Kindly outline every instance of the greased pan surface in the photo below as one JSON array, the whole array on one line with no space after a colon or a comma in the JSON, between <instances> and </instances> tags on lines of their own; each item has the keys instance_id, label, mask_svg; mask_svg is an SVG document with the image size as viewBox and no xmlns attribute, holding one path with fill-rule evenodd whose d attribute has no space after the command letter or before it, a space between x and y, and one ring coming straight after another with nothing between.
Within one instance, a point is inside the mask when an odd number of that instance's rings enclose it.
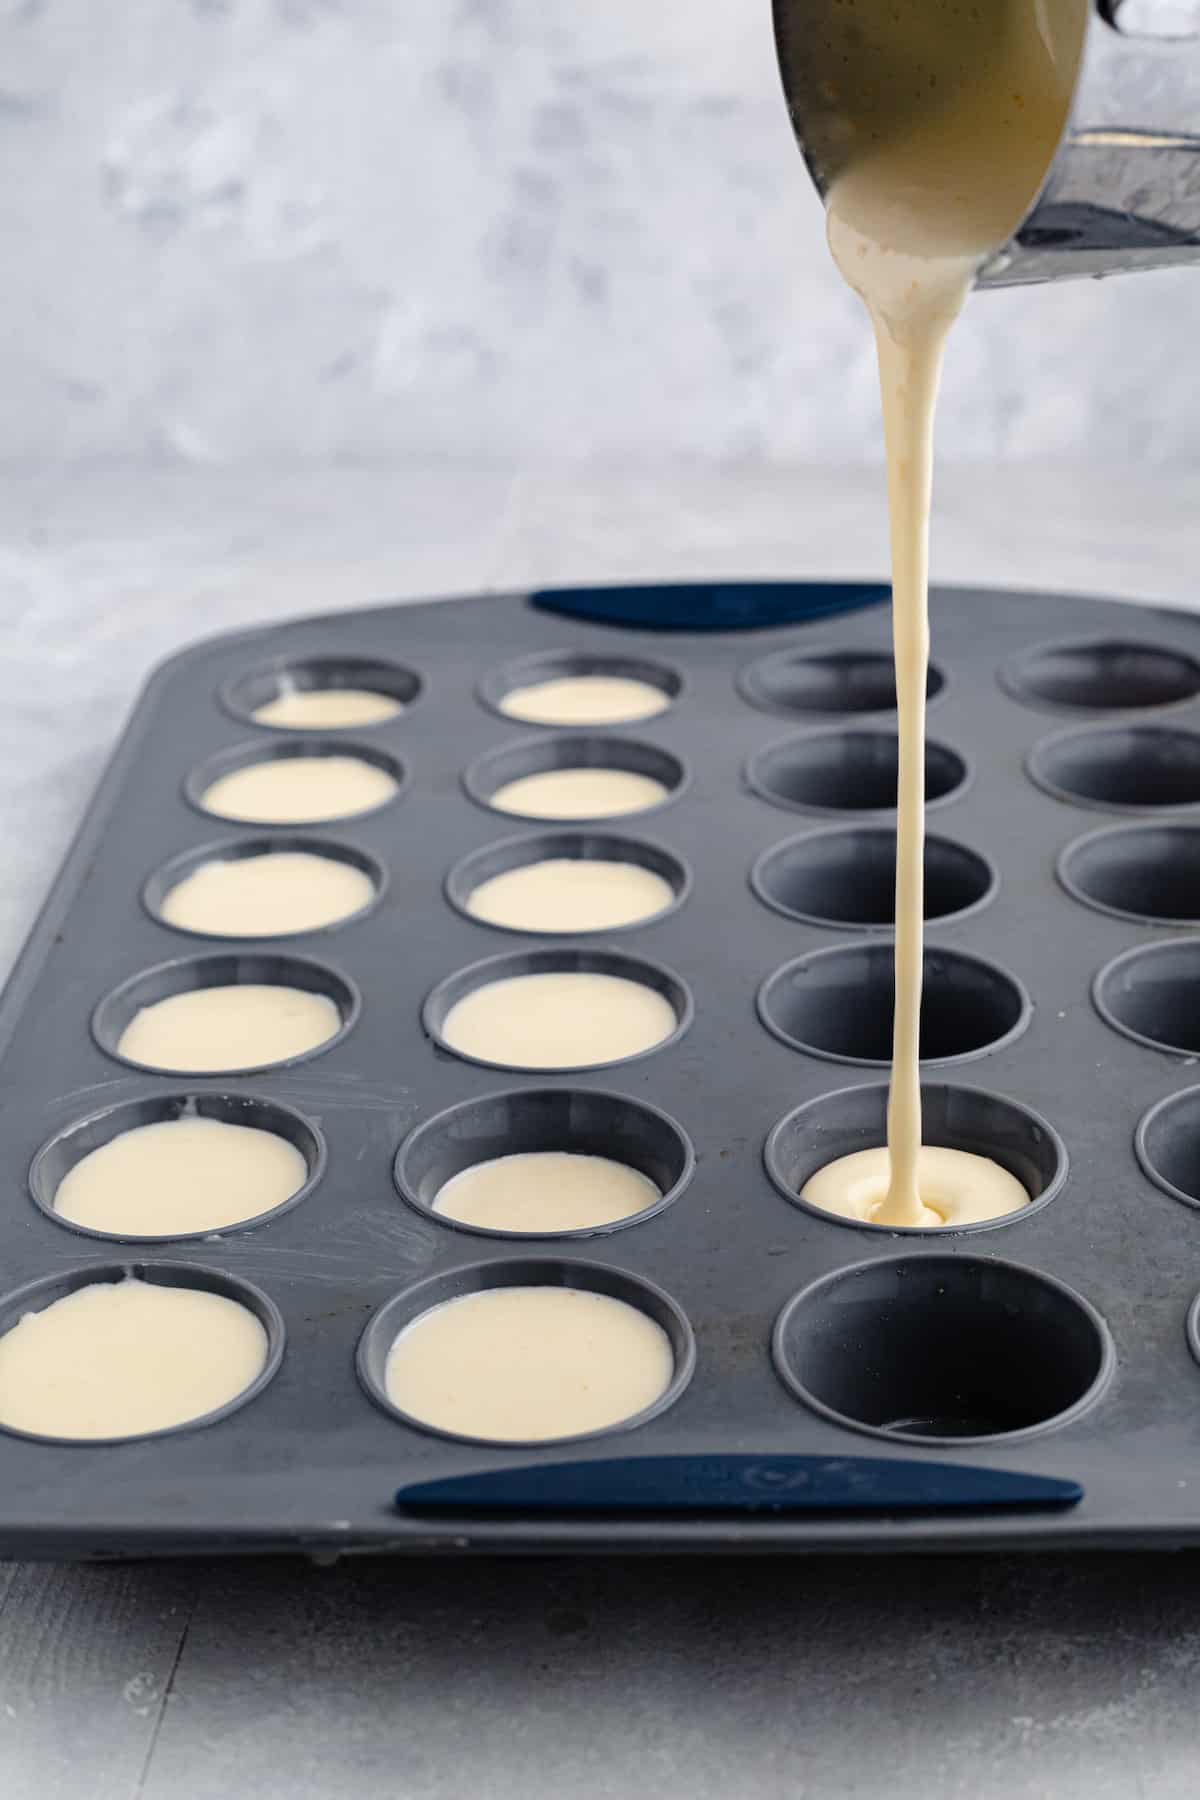
<instances>
[{"instance_id":1,"label":"greased pan surface","mask_svg":"<svg viewBox=\"0 0 1200 1800\"><path fill-rule=\"evenodd\" d=\"M259 1393L210 1424L140 1441L84 1448L0 1434L0 1553L65 1557L229 1550L746 1549L1200 1542L1200 1375L1187 1322L1200 1282L1200 1036L1200 627L1187 616L1061 596L942 589L934 595L929 774L937 915L927 926L926 1108L947 1141L988 1139L1046 1196L1025 1213L971 1233L901 1236L821 1218L793 1200L807 1169L879 1129L890 996L886 853L895 765L888 610L882 604L777 627L696 631L706 590L662 590L664 631L550 612L520 594L332 615L200 644L159 669L142 696L0 1003L0 1329L29 1305L103 1271L196 1269L264 1295L283 1323L279 1365ZM571 1445L517 1449L454 1441L406 1423L371 1397L369 1320L422 1282L441 1298L508 1278L598 1285L660 1316L691 1376L641 1423ZM1085 1498L1064 1510L462 1512L449 1520L395 1507L398 1487L530 1462L723 1453L961 1463L1079 1481ZM54 1181L119 1122L162 1117L194 1095L219 1118L280 1109L311 1163L302 1197L245 1228L206 1237L121 1243L74 1231L52 1215ZM662 1047L628 1062L562 1073L484 1067L441 1048L439 998L469 986L491 972L580 967L629 973L671 998L681 1027ZM328 847L381 874L374 904L340 926L277 940L209 940L169 928L148 905L178 857L274 837ZM112 1050L132 1005L206 980L288 980L334 998L343 1027L327 1047L289 1065L227 1075L158 1074L122 1064ZM656 1178L667 1199L618 1229L546 1240L477 1234L430 1215L430 1184L471 1160L474 1145L611 1149ZM512 860L514 839L631 841L639 860L673 871L677 904L643 925L564 940L494 929L460 910L455 871ZM370 754L400 777L391 803L348 820L274 828L204 816L204 777L294 748ZM520 819L487 806L497 786L527 773L608 759L669 789L653 810L592 823ZM659 687L669 706L643 721L569 731L503 716L512 684L586 671L633 674ZM296 735L252 722L281 673L389 691L405 710L379 723ZM910 1367L942 1368L963 1345L962 1368L909 1394L893 1378L899 1344ZM763 589L724 584L715 616L752 626ZM652 621L655 589L612 609Z\"/></svg>"}]
</instances>

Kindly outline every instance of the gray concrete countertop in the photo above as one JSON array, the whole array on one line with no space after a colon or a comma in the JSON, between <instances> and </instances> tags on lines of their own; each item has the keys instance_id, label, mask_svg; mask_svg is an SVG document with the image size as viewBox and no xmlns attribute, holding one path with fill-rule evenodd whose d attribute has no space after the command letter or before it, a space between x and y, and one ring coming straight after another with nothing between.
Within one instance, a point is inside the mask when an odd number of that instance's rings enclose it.
<instances>
[{"instance_id":1,"label":"gray concrete countertop","mask_svg":"<svg viewBox=\"0 0 1200 1800\"><path fill-rule=\"evenodd\" d=\"M1197 1790L1195 1696L1200 1659L1200 1552L1175 1555L748 1561L364 1563L319 1570L294 1560L66 1568L0 1565L0 1791L6 1800L208 1800L385 1794L403 1800L621 1799L644 1790L663 1800L869 1800L884 1793L952 1800L1190 1800ZM270 618L390 599L578 580L724 575L876 575L887 565L878 473L660 471L581 475L422 468L255 476L123 470L6 478L0 487L0 966L11 961L139 684L154 661L191 638ZM934 567L940 577L1197 605L1200 522L1193 477L1106 470L957 468L940 480Z\"/></svg>"}]
</instances>

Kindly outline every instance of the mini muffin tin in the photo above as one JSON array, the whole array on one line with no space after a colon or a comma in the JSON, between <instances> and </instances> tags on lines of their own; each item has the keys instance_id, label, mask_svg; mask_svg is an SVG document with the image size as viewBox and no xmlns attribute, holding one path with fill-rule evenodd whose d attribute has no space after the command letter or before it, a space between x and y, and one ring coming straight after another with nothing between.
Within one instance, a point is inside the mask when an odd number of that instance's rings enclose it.
<instances>
[{"instance_id":1,"label":"mini muffin tin","mask_svg":"<svg viewBox=\"0 0 1200 1800\"><path fill-rule=\"evenodd\" d=\"M824 1161L884 1140L890 1032L896 747L887 592L863 586L730 584L492 597L331 615L199 644L151 679L0 1003L0 1082L7 1203L0 1214L0 1330L31 1307L124 1271L240 1297L266 1324L272 1357L253 1389L206 1422L129 1442L69 1445L0 1430L0 1553L70 1557L238 1550L835 1548L1200 1542L1200 683L1200 628L1188 616L1058 596L941 589L933 598L923 1076L927 1141L993 1156L1026 1183L1033 1205L966 1231L901 1233L817 1214L798 1191ZM582 1285L638 1304L668 1330L677 1363L670 1390L629 1425L569 1442L527 1446L460 1441L410 1422L386 1400L382 1371L395 1333L428 1305L503 1283ZM277 1130L303 1154L309 1179L288 1203L218 1235L121 1241L65 1224L53 1212L56 1183L85 1153L132 1126L191 1113ZM450 1006L486 980L562 969L626 975L668 999L677 1028L656 1050L599 1068L519 1071L451 1054L441 1035ZM198 986L245 981L299 986L333 1000L341 1028L319 1048L280 1066L213 1074L157 1072L121 1060L119 1036L139 1007ZM653 1178L663 1198L620 1224L538 1238L472 1228L431 1211L441 1183L478 1160L533 1149L613 1155ZM302 848L367 871L375 900L339 925L278 940L206 939L160 921L162 896L199 862ZM541 937L495 928L463 910L478 881L544 855L631 860L666 877L674 904L621 932ZM358 754L394 775L399 791L372 813L297 828L212 820L200 805L212 779L263 758ZM668 791L656 807L599 821L524 819L488 804L507 782L545 769L610 766L655 776ZM636 676L671 703L650 720L572 730L504 716L511 689L577 672ZM255 724L252 713L285 685L373 687L404 703L388 721L313 733Z\"/></svg>"}]
</instances>

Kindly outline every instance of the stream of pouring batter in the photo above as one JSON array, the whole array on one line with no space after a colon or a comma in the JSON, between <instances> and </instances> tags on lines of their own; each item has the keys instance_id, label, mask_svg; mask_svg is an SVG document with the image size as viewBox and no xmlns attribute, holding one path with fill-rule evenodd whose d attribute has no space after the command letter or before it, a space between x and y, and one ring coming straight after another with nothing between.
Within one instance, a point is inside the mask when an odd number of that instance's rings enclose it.
<instances>
[{"instance_id":1,"label":"stream of pouring batter","mask_svg":"<svg viewBox=\"0 0 1200 1800\"><path fill-rule=\"evenodd\" d=\"M840 272L868 305L877 343L888 473L899 741L893 1063L888 1113L889 1188L874 1221L906 1227L927 1222L917 1180L922 1123L919 1077L919 1031L923 954L924 777L925 697L928 660L928 538L934 411L946 339L983 258L1009 238L1042 185L1064 126L1087 21L1087 0L841 0L855 25L844 62L844 103L855 127L844 171L829 190L828 236Z\"/></svg>"}]
</instances>

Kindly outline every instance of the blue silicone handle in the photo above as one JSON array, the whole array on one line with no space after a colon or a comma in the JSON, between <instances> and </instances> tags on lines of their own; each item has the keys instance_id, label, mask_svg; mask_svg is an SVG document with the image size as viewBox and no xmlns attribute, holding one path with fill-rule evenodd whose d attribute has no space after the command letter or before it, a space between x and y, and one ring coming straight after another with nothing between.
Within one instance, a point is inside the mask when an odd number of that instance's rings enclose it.
<instances>
[{"instance_id":1,"label":"blue silicone handle","mask_svg":"<svg viewBox=\"0 0 1200 1800\"><path fill-rule=\"evenodd\" d=\"M807 623L888 602L891 588L881 583L769 581L664 584L543 589L530 595L531 604L540 611L587 622L654 631L718 632L745 631Z\"/></svg>"},{"instance_id":2,"label":"blue silicone handle","mask_svg":"<svg viewBox=\"0 0 1200 1800\"><path fill-rule=\"evenodd\" d=\"M865 1457L765 1456L728 1454L585 1460L524 1465L411 1484L398 1491L395 1504L406 1510L558 1512L721 1511L762 1512L931 1510L977 1508L1062 1507L1079 1503L1084 1489L1074 1481L969 1465Z\"/></svg>"}]
</instances>

